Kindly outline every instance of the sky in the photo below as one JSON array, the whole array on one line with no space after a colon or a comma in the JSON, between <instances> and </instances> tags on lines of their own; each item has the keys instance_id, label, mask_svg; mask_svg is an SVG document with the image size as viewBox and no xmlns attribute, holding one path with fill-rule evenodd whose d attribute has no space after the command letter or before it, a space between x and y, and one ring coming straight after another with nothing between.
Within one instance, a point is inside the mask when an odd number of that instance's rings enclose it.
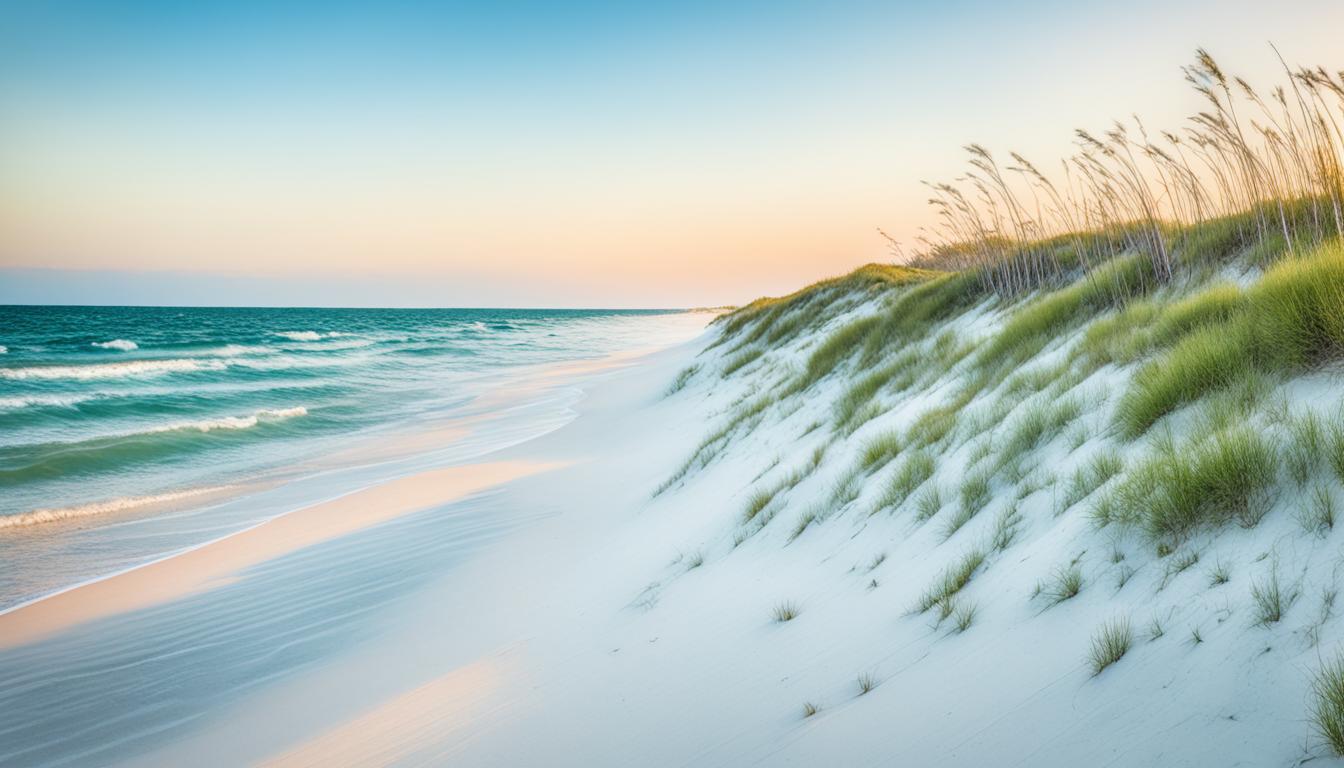
<instances>
[{"instance_id":1,"label":"sky","mask_svg":"<svg viewBox=\"0 0 1344 768\"><path fill-rule=\"evenodd\" d=\"M676 307L738 304L889 257L877 226L908 242L931 217L920 180L954 179L964 167L963 144L976 141L1003 155L1015 149L1046 169L1071 152L1074 127L1101 129L1136 112L1152 127L1175 127L1202 105L1180 77L1198 45L1258 86L1282 81L1272 41L1290 63L1344 69L1344 4L1336 0L1131 0L1127 2L712 2L284 2L0 0L0 303L418 306Z\"/></svg>"}]
</instances>

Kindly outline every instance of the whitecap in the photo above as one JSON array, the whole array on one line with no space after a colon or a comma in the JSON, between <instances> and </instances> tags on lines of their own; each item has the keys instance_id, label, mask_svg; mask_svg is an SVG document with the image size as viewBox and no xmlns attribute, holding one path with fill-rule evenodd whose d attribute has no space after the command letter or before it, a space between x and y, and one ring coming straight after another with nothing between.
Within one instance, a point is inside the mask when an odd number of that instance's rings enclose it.
<instances>
[{"instance_id":1,"label":"whitecap","mask_svg":"<svg viewBox=\"0 0 1344 768\"><path fill-rule=\"evenodd\" d=\"M116 339L106 342L93 342L91 346L105 349L121 351L132 351L136 350L140 347L136 342L125 339Z\"/></svg>"},{"instance_id":2,"label":"whitecap","mask_svg":"<svg viewBox=\"0 0 1344 768\"><path fill-rule=\"evenodd\" d=\"M79 403L94 399L98 396L86 394L87 395L33 395L13 397L0 397L0 409L18 409L28 407L71 407Z\"/></svg>"},{"instance_id":3,"label":"whitecap","mask_svg":"<svg viewBox=\"0 0 1344 768\"><path fill-rule=\"evenodd\" d=\"M207 370L221 370L227 366L225 362L214 360L181 359L141 360L124 362L83 365L58 365L17 368L0 368L0 379L38 379L42 380L69 379L83 380L127 377L141 375L154 375L178 372L189 372Z\"/></svg>"},{"instance_id":4,"label":"whitecap","mask_svg":"<svg viewBox=\"0 0 1344 768\"><path fill-rule=\"evenodd\" d=\"M327 332L323 333L309 330L303 331L284 331L274 332L274 335L279 336L294 341L300 341L309 342L329 338L337 338L349 335L341 332Z\"/></svg>"},{"instance_id":5,"label":"whitecap","mask_svg":"<svg viewBox=\"0 0 1344 768\"><path fill-rule=\"evenodd\" d=\"M236 417L228 417L170 424L149 429L137 434L151 434L178 431L190 431L209 432L215 430L234 430L252 428L260 423L279 421L308 414L306 407L300 406L290 408L260 410L248 416Z\"/></svg>"},{"instance_id":6,"label":"whitecap","mask_svg":"<svg viewBox=\"0 0 1344 768\"><path fill-rule=\"evenodd\" d=\"M5 345L0 345L0 354L6 354L8 353L8 349Z\"/></svg>"}]
</instances>

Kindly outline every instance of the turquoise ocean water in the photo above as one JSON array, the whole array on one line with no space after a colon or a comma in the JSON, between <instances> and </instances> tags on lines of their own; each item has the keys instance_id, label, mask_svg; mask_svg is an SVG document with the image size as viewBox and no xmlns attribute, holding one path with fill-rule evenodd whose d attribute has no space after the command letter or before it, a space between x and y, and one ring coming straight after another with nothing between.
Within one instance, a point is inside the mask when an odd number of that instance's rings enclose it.
<instances>
[{"instance_id":1,"label":"turquoise ocean water","mask_svg":"<svg viewBox=\"0 0 1344 768\"><path fill-rule=\"evenodd\" d=\"M398 474L472 458L562 424L575 397L572 389L534 386L533 379L548 365L681 341L703 326L707 319L680 312L567 310L423 310L19 307L0 307L0 562L0 609L218 537L292 508ZM472 419L471 436L436 450L408 447L437 445L409 437Z\"/></svg>"}]
</instances>

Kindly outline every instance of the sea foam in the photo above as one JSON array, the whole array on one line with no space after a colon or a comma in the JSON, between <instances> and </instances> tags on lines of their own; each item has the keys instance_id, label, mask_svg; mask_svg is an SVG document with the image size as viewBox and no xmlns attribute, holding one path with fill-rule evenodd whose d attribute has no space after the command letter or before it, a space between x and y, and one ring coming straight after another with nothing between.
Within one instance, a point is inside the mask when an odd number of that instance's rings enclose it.
<instances>
[{"instance_id":1,"label":"sea foam","mask_svg":"<svg viewBox=\"0 0 1344 768\"><path fill-rule=\"evenodd\" d=\"M12 397L0 397L0 408L9 410L30 407L70 407L82 402L94 399L98 396L91 394L83 395L32 395Z\"/></svg>"},{"instance_id":2,"label":"sea foam","mask_svg":"<svg viewBox=\"0 0 1344 768\"><path fill-rule=\"evenodd\" d=\"M227 366L225 362L214 360L181 359L145 360L84 365L60 365L17 368L0 368L0 379L30 379L45 380L66 379L87 380L208 370L221 370Z\"/></svg>"},{"instance_id":3,"label":"sea foam","mask_svg":"<svg viewBox=\"0 0 1344 768\"><path fill-rule=\"evenodd\" d=\"M260 410L248 416L238 417L225 417L187 422L181 422L152 428L136 434L152 434L179 431L190 431L209 432L213 430L233 430L250 428L264 422L272 422L307 415L308 411L304 406L288 408Z\"/></svg>"},{"instance_id":4,"label":"sea foam","mask_svg":"<svg viewBox=\"0 0 1344 768\"><path fill-rule=\"evenodd\" d=\"M125 339L116 339L106 342L93 342L90 346L106 349L121 351L132 351L136 350L140 347L136 342Z\"/></svg>"},{"instance_id":5,"label":"sea foam","mask_svg":"<svg viewBox=\"0 0 1344 768\"><path fill-rule=\"evenodd\" d=\"M110 513L155 504L159 504L225 490L231 486L214 486L145 496L127 497L61 508L48 508L12 515L0 515L0 530L22 527Z\"/></svg>"},{"instance_id":6,"label":"sea foam","mask_svg":"<svg viewBox=\"0 0 1344 768\"><path fill-rule=\"evenodd\" d=\"M279 336L294 341L317 341L326 338L336 338L348 335L340 332L328 332L324 333L308 330L304 331L282 331L274 332L274 335Z\"/></svg>"}]
</instances>

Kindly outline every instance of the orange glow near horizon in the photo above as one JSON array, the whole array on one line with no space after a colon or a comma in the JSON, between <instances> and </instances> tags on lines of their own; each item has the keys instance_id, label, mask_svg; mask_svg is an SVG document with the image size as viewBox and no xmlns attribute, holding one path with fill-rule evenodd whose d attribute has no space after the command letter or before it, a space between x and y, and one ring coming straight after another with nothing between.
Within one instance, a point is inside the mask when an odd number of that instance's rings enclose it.
<instances>
[{"instance_id":1,"label":"orange glow near horizon","mask_svg":"<svg viewBox=\"0 0 1344 768\"><path fill-rule=\"evenodd\" d=\"M1043 0L1030 9L865 9L850 22L799 11L791 29L757 28L752 15L723 20L724 30L683 28L644 40L636 30L614 30L594 54L579 41L547 40L553 60L517 62L508 51L486 50L463 62L495 67L473 77L442 75L415 57L379 49L360 64L389 77L337 81L281 58L276 72L240 71L228 40L210 41L230 54L217 61L188 49L181 77L154 59L143 70L113 62L102 84L96 59L71 73L33 48L0 81L9 119L0 135L0 269L200 272L287 278L378 278L443 281L447 303L682 306L740 303L888 257L878 225L908 243L931 218L919 180L954 178L963 168L962 144L978 140L1001 154L1017 149L1047 170L1070 152L1072 127L1100 127L1136 111L1153 127L1175 127L1201 105L1181 81L1179 68L1201 44L1258 85L1282 82L1267 36L1295 63L1341 68L1334 31L1344 26L1344 9L1333 3L1302 0L1299 14L1243 1L1192 0L1154 29L1143 8L1087 9ZM337 62L361 39L358 29L320 52ZM1214 12L1236 25L1189 34ZM1028 32L1041 42L1025 58L1018 42Z\"/></svg>"}]
</instances>

